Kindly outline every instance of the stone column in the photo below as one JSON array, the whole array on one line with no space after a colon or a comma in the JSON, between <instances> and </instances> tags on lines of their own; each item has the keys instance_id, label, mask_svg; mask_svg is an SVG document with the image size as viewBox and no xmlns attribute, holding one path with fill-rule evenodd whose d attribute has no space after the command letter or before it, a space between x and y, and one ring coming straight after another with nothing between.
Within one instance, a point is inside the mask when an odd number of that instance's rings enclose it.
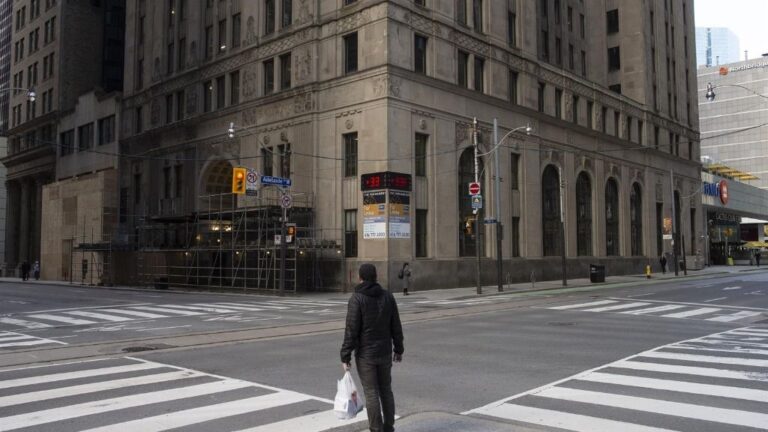
<instances>
[{"instance_id":1,"label":"stone column","mask_svg":"<svg viewBox=\"0 0 768 432\"><path fill-rule=\"evenodd\" d=\"M18 260L20 264L25 261L29 262L30 229L31 191L32 186L28 179L22 179L21 184L20 203L19 207L20 211L18 246Z\"/></svg>"},{"instance_id":2,"label":"stone column","mask_svg":"<svg viewBox=\"0 0 768 432\"><path fill-rule=\"evenodd\" d=\"M41 236L42 214L42 193L43 185L47 184L47 179L44 177L37 177L34 182L35 192L35 197L32 205L35 212L34 220L34 224L32 227L32 232L30 236L33 242L30 247L31 258L30 265L37 260L41 260Z\"/></svg>"},{"instance_id":3,"label":"stone column","mask_svg":"<svg viewBox=\"0 0 768 432\"><path fill-rule=\"evenodd\" d=\"M18 242L20 207L20 186L18 181L13 180L6 182L7 193L6 214L5 246L6 272L10 272L16 268L18 264Z\"/></svg>"}]
</instances>

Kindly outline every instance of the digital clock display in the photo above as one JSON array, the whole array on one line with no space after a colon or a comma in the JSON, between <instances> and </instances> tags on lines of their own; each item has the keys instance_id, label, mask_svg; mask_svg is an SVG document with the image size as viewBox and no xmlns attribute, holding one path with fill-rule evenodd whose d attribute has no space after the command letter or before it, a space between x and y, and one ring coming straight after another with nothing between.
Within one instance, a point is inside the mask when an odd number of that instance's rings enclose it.
<instances>
[{"instance_id":1,"label":"digital clock display","mask_svg":"<svg viewBox=\"0 0 768 432\"><path fill-rule=\"evenodd\" d=\"M361 187L363 191L382 189L389 189L407 191L411 191L411 175L409 174L392 172L380 172L376 173L364 174L361 179Z\"/></svg>"}]
</instances>

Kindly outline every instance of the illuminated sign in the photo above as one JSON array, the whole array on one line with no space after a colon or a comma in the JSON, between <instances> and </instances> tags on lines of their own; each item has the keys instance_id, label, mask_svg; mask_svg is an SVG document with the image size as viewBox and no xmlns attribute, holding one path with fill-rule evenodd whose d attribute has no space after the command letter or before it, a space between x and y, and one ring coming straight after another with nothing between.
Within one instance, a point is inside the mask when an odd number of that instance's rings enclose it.
<instances>
[{"instance_id":1,"label":"illuminated sign","mask_svg":"<svg viewBox=\"0 0 768 432\"><path fill-rule=\"evenodd\" d=\"M768 67L768 62L759 62L761 63L756 63L743 65L734 67L721 67L719 71L719 75L726 75L731 72L737 72L749 70L759 68L764 68Z\"/></svg>"},{"instance_id":2,"label":"illuminated sign","mask_svg":"<svg viewBox=\"0 0 768 432\"><path fill-rule=\"evenodd\" d=\"M388 189L407 191L411 191L412 186L410 174L391 172L380 172L376 173L371 173L362 175L361 180L361 191Z\"/></svg>"},{"instance_id":3,"label":"illuminated sign","mask_svg":"<svg viewBox=\"0 0 768 432\"><path fill-rule=\"evenodd\" d=\"M722 180L717 183L712 183L704 182L703 189L703 193L709 196L718 197L720 201L723 205L727 205L729 201L729 197L728 184L726 180Z\"/></svg>"}]
</instances>

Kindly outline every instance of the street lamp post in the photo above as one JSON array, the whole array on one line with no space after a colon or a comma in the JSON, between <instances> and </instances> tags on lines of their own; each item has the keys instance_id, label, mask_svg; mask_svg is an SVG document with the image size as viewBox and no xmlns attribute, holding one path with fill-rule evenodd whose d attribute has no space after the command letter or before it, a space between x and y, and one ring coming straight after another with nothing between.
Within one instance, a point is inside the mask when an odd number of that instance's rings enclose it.
<instances>
[{"instance_id":1,"label":"street lamp post","mask_svg":"<svg viewBox=\"0 0 768 432\"><path fill-rule=\"evenodd\" d=\"M35 90L32 88L27 88L7 87L3 87L5 88L0 88L0 92L5 92L16 91L25 92L27 93L27 97L30 102L35 102L37 96Z\"/></svg>"}]
</instances>

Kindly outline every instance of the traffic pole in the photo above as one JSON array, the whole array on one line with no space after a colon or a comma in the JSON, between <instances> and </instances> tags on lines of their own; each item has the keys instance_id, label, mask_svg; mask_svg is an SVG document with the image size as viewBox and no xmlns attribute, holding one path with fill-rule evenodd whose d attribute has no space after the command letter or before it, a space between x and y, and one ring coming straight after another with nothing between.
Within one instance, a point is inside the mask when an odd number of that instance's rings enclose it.
<instances>
[{"instance_id":1,"label":"traffic pole","mask_svg":"<svg viewBox=\"0 0 768 432\"><path fill-rule=\"evenodd\" d=\"M481 237L479 221L480 223L480 209L473 209L475 216L475 234L476 240L475 244L476 254L476 292L478 295L482 294L481 273L481 256L480 251L481 243L480 239ZM475 183L479 183L478 140L478 131L477 129L478 125L477 118L473 118L473 136L474 158L474 171Z\"/></svg>"},{"instance_id":2,"label":"traffic pole","mask_svg":"<svg viewBox=\"0 0 768 432\"><path fill-rule=\"evenodd\" d=\"M501 198L500 189L499 151L498 132L498 120L494 117L493 124L493 134L495 150L495 220L496 218L495 228L497 255L496 259L497 269L497 286L498 292L503 292L502 269L503 264L502 247L502 221L500 211L500 202Z\"/></svg>"},{"instance_id":3,"label":"traffic pole","mask_svg":"<svg viewBox=\"0 0 768 432\"><path fill-rule=\"evenodd\" d=\"M281 238L280 249L281 251L279 275L279 288L281 296L285 294L285 287L286 265L287 244L286 237L286 228L287 210L284 206L282 209L281 228Z\"/></svg>"}]
</instances>

